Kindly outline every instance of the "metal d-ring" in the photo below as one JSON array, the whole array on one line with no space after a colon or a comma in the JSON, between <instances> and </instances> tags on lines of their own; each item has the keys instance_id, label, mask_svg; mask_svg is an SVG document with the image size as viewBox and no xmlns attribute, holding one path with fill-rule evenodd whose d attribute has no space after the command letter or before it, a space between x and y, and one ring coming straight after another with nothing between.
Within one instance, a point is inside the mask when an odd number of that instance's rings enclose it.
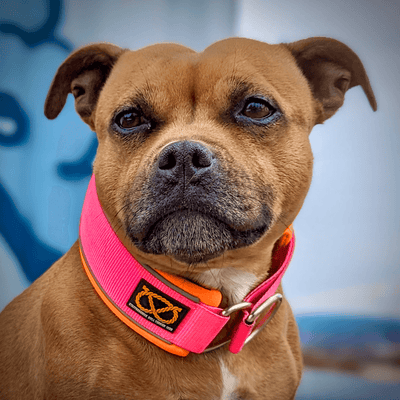
<instances>
[{"instance_id":1,"label":"metal d-ring","mask_svg":"<svg viewBox=\"0 0 400 400\"><path fill-rule=\"evenodd\" d=\"M231 315L232 313L248 308L252 306L252 303L248 302L240 302L224 309L221 313L223 316L227 317ZM204 350L204 353L207 352L215 350L227 344L232 340L230 338L229 340L211 347Z\"/></svg>"},{"instance_id":2,"label":"metal d-ring","mask_svg":"<svg viewBox=\"0 0 400 400\"><path fill-rule=\"evenodd\" d=\"M276 312L276 311L279 307L282 301L283 296L281 294L277 293L276 294L270 297L263 303L257 308L253 311L250 314L245 321L246 323L251 324L267 309L273 305L274 303L278 303L277 304L268 320L266 321L269 321Z\"/></svg>"},{"instance_id":3,"label":"metal d-ring","mask_svg":"<svg viewBox=\"0 0 400 400\"><path fill-rule=\"evenodd\" d=\"M252 324L263 312L274 304L276 304L271 314L265 322L261 326L256 329L249 335L245 341L245 345L252 340L270 321L278 310L282 302L283 296L277 292L276 294L270 297L255 310L253 311L245 321L245 323Z\"/></svg>"},{"instance_id":4,"label":"metal d-ring","mask_svg":"<svg viewBox=\"0 0 400 400\"><path fill-rule=\"evenodd\" d=\"M245 345L252 340L270 321L278 310L282 302L283 296L277 293L269 298L256 309L252 311L245 321L246 324L251 324L266 310L274 304L276 304L271 314L265 322L258 328L253 331L247 338L244 343ZM252 303L246 302L242 302L231 306L224 309L221 314L226 317L237 311L243 310L252 306ZM215 350L225 345L231 341L231 339L210 348L208 348L203 352L207 352Z\"/></svg>"}]
</instances>

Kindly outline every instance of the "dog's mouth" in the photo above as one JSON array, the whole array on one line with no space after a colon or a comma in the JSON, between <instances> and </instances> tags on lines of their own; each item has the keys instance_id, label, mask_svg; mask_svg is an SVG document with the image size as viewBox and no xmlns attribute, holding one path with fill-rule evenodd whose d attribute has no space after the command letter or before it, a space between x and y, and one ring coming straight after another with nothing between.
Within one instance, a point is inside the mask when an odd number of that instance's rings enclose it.
<instances>
[{"instance_id":1,"label":"dog's mouth","mask_svg":"<svg viewBox=\"0 0 400 400\"><path fill-rule=\"evenodd\" d=\"M238 230L235 226L215 217L205 213L188 209L182 209L167 214L161 217L147 229L144 235L134 235L132 231L127 233L136 246L142 251L148 253L169 255L179 261L192 265L206 262L219 256L227 250L242 247L255 242L266 232L271 222L270 214L265 212L261 224L257 222L256 227L245 230Z\"/></svg>"},{"instance_id":2,"label":"dog's mouth","mask_svg":"<svg viewBox=\"0 0 400 400\"><path fill-rule=\"evenodd\" d=\"M228 250L250 245L259 240L272 224L273 191L269 185L260 185L243 172L234 162L227 162L228 153L220 154L216 150L197 141L178 141L170 144L161 150L148 173L144 172L142 184L138 178L126 191L124 211L124 222L127 235L138 249L146 253L166 255L189 265L204 263L219 256Z\"/></svg>"}]
</instances>

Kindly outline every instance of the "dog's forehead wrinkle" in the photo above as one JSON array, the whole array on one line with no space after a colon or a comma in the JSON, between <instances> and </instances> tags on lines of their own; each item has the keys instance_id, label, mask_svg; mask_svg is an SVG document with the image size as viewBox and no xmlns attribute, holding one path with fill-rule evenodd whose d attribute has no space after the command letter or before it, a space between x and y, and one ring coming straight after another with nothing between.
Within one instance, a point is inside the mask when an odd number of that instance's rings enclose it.
<instances>
[{"instance_id":1,"label":"dog's forehead wrinkle","mask_svg":"<svg viewBox=\"0 0 400 400\"><path fill-rule=\"evenodd\" d=\"M149 108L160 114L164 114L166 118L184 118L186 123L191 124L199 117L204 118L204 110L217 107L221 107L221 103L226 102L226 107L231 109L246 96L259 95L276 102L276 89L267 77L268 73L258 67L258 63L243 56L241 50L233 48L223 56L209 52L199 53L181 53L177 54L166 52L142 63L135 59L130 63L125 62L120 68L122 73L125 68L130 70L129 79L132 90L127 103L143 102L148 104ZM126 86L126 82L120 81L122 86ZM132 51L131 57L137 53ZM198 113L198 107L202 108Z\"/></svg>"},{"instance_id":2,"label":"dog's forehead wrinkle","mask_svg":"<svg viewBox=\"0 0 400 400\"><path fill-rule=\"evenodd\" d=\"M162 44L130 52L122 57L114 69L114 78L119 80L121 86L126 87L139 88L149 95L156 97L175 95L184 89L185 94L193 92L192 87L192 80L197 62L197 52L190 53L191 50L184 47L178 47L166 45ZM124 77L124 80L120 80L119 77Z\"/></svg>"}]
</instances>

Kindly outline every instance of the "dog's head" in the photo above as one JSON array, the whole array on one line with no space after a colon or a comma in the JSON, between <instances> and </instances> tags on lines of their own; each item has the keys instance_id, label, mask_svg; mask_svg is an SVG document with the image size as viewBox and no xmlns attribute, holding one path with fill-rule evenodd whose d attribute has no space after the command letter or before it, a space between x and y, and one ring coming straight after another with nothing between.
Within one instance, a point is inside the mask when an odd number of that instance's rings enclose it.
<instances>
[{"instance_id":1,"label":"dog's head","mask_svg":"<svg viewBox=\"0 0 400 400\"><path fill-rule=\"evenodd\" d=\"M114 229L130 251L140 259L151 260L159 265L173 265L183 269L192 264L201 269L205 262L217 266L220 258L248 260L276 241L299 212L309 187L312 174L312 155L309 142L309 134L313 127L333 115L343 103L345 92L353 86L361 85L375 111L376 102L363 66L356 54L344 44L328 38L311 38L290 44L271 45L248 39L228 39L216 43L200 53L176 44L158 44L135 51L124 50L109 44L90 45L76 51L61 65L54 79L45 104L45 113L48 118L55 118L63 108L68 93L74 94L77 113L98 135L99 145L94 167L100 201Z\"/></svg>"}]
</instances>

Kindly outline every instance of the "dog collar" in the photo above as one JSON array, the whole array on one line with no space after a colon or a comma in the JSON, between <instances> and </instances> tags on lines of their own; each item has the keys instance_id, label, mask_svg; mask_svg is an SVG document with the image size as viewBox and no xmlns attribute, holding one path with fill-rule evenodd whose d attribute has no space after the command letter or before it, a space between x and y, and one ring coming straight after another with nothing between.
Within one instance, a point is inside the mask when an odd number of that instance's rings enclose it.
<instances>
[{"instance_id":1,"label":"dog collar","mask_svg":"<svg viewBox=\"0 0 400 400\"><path fill-rule=\"evenodd\" d=\"M246 343L254 337L262 327L266 325L277 310L282 300L282 296L275 293L288 266L294 250L294 235L291 228L287 229L275 247L271 267L272 275L247 295L242 302L224 309L218 307L223 295L217 290L208 290L182 278L140 264L123 245L109 223L98 199L94 174L90 181L83 206L79 231L80 254L84 270L98 295L114 314L130 328L154 344L175 355L186 356L189 352L200 353L212 350L229 342L229 350L233 353L238 353ZM241 318L235 326L229 340L214 347L208 347L230 320L232 315L239 311L243 312Z\"/></svg>"}]
</instances>

